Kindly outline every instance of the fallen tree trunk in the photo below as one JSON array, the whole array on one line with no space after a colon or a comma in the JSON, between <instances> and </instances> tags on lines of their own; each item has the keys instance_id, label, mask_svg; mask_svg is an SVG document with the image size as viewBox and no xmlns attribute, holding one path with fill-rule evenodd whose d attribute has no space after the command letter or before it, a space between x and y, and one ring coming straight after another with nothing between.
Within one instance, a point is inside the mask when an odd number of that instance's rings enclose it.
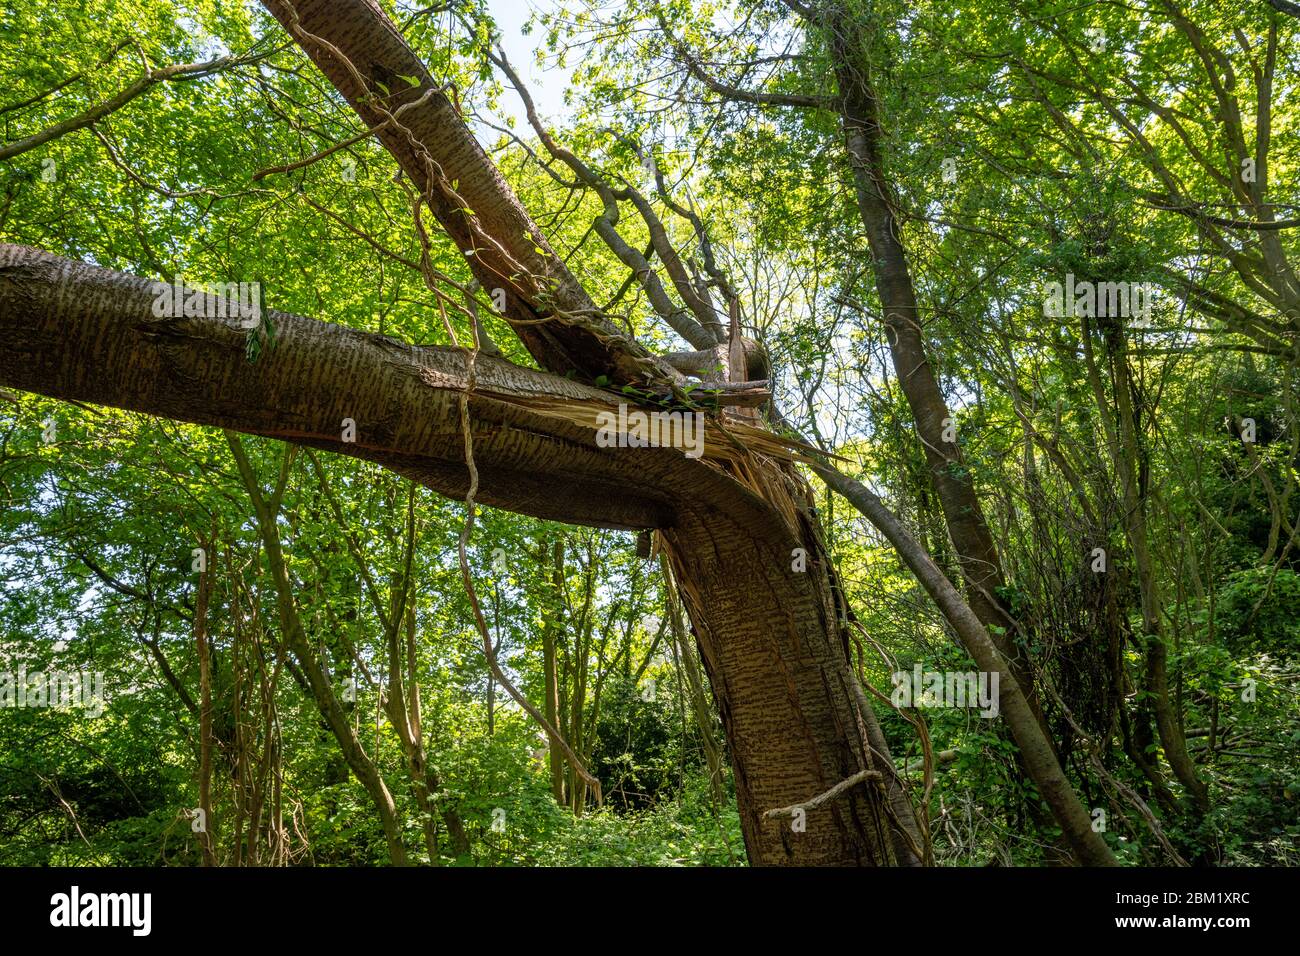
<instances>
[{"instance_id":1,"label":"fallen tree trunk","mask_svg":"<svg viewBox=\"0 0 1300 956\"><path fill-rule=\"evenodd\" d=\"M683 593L729 741L746 844L752 862L845 865L918 863L919 837L874 718L856 685L811 508L788 460L779 467L782 445L761 429L736 423L727 426L741 442L768 443L762 456L738 450L711 429L703 459L693 459L674 448L600 448L595 441L597 413L617 406L616 396L480 354L469 404L481 501L538 517L610 527L658 528ZM462 350L412 347L381 336L273 311L277 345L251 364L245 356L246 333L234 318L155 318L150 282L21 247L0 245L0 383L59 398L107 405L274 438L374 461L452 498L463 497L468 482L458 405L468 381L469 356ZM809 811L801 829L763 818L764 811L809 799L871 768L882 774ZM355 441L345 440L346 418L355 425Z\"/></svg>"}]
</instances>

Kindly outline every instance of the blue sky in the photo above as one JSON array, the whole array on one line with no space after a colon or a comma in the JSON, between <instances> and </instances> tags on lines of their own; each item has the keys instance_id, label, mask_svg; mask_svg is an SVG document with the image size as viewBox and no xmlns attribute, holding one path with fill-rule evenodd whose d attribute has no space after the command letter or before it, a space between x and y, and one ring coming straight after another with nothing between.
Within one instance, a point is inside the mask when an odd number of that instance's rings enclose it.
<instances>
[{"instance_id":1,"label":"blue sky","mask_svg":"<svg viewBox=\"0 0 1300 956\"><path fill-rule=\"evenodd\" d=\"M541 69L536 65L535 54L542 41L541 31L536 31L531 35L524 35L521 29L535 11L554 7L552 0L487 0L487 4L502 34L502 41L507 57L525 82L543 118L554 121L562 118L568 113L561 99L571 71L567 69ZM520 132L527 127L520 101L508 86L501 103L502 109L515 115Z\"/></svg>"}]
</instances>

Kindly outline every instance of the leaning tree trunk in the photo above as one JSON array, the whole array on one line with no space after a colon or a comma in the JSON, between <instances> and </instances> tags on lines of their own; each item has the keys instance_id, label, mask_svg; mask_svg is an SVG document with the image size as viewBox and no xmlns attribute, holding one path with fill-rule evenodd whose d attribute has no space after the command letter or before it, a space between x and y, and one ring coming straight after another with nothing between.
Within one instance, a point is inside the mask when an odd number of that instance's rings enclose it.
<instances>
[{"instance_id":1,"label":"leaning tree trunk","mask_svg":"<svg viewBox=\"0 0 1300 956\"><path fill-rule=\"evenodd\" d=\"M838 88L843 131L854 184L854 196L872 255L874 275L895 374L913 416L927 466L929 481L937 496L964 582L967 604L989 632L1014 673L1045 730L1035 692L1031 662L1014 639L1016 627L999 594L1005 583L1000 557L955 433L955 421L948 408L925 345L920 310L897 215L894 186L886 173L879 102L872 81L869 50L863 27L838 4L827 4L823 17Z\"/></svg>"}]
</instances>

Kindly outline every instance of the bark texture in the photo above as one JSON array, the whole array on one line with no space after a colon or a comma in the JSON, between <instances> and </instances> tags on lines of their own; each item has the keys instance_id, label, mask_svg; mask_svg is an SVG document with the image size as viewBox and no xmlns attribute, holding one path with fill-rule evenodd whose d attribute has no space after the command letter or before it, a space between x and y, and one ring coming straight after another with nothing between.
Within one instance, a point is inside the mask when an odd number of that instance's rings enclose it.
<instances>
[{"instance_id":1,"label":"bark texture","mask_svg":"<svg viewBox=\"0 0 1300 956\"><path fill-rule=\"evenodd\" d=\"M602 374L620 384L644 380L663 371L651 354L617 330L551 249L547 241L468 128L456 104L373 0L267 0L263 3L351 105L368 128L379 126L404 106L410 107L378 132L378 138L425 197L438 222L465 255L472 272L485 289L505 289L505 318L525 322L513 328L540 365L559 374L574 371L593 379ZM404 77L417 78L413 86Z\"/></svg>"}]
</instances>

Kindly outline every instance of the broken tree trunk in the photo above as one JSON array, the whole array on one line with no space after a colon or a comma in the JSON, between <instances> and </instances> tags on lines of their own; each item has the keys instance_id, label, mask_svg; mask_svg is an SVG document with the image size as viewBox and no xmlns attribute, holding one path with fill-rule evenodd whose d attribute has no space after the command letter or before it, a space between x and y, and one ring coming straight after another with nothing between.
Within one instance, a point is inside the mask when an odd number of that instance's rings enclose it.
<instances>
[{"instance_id":1,"label":"broken tree trunk","mask_svg":"<svg viewBox=\"0 0 1300 956\"><path fill-rule=\"evenodd\" d=\"M688 608L729 739L748 854L754 864L884 865L918 860L919 838L869 708L855 686L820 544L811 530L811 511L783 447L760 429L737 423L728 427L739 440L764 449L761 457L733 447L709 425L703 459L690 459L674 448L598 448L596 414L618 407L615 395L480 355L469 405L481 501L538 517L609 527L660 529ZM237 318L155 318L150 282L25 248L0 245L0 383L58 398L102 404L270 437L374 461L453 498L463 498L468 480L459 420L459 398L467 386L469 357L461 350L409 346L387 338L283 313L270 313L277 332L275 347L250 364ZM764 811L803 802L870 768L882 772L808 813L803 828L763 817ZM355 441L345 441L344 418L355 422ZM798 548L806 554L799 571L792 560Z\"/></svg>"}]
</instances>

